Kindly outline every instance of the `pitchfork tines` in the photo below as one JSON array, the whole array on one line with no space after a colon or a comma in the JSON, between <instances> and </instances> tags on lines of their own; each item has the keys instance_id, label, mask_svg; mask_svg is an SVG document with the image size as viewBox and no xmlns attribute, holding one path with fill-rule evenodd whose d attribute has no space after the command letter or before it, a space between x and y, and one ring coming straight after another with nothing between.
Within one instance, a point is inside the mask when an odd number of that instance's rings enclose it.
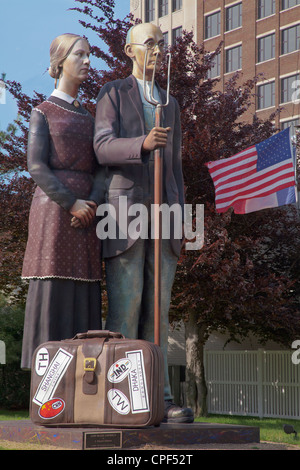
<instances>
[{"instance_id":1,"label":"pitchfork tines","mask_svg":"<svg viewBox=\"0 0 300 470\"><path fill-rule=\"evenodd\" d=\"M165 103L163 104L156 100L154 96L155 74L156 74L157 62L158 54L156 54L155 61L155 63L152 76L151 89L151 93L149 98L147 97L146 88L146 68L148 56L148 51L147 49L145 56L144 66L143 77L144 93L144 97L148 103L157 107L164 107L168 106L169 102L170 92L170 73L171 57L171 53L167 53L168 62L168 66L167 87L167 99Z\"/></svg>"}]
</instances>

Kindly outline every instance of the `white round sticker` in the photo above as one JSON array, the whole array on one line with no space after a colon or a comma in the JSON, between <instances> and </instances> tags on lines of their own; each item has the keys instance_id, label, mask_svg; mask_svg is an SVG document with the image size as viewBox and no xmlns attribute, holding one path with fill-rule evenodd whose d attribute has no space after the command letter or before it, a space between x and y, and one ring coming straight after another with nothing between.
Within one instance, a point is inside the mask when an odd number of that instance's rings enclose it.
<instances>
[{"instance_id":1,"label":"white round sticker","mask_svg":"<svg viewBox=\"0 0 300 470\"><path fill-rule=\"evenodd\" d=\"M130 360L126 358L123 358L113 364L108 371L107 375L107 379L112 383L118 383L124 380L128 375L131 369L132 365Z\"/></svg>"},{"instance_id":2,"label":"white round sticker","mask_svg":"<svg viewBox=\"0 0 300 470\"><path fill-rule=\"evenodd\" d=\"M110 405L114 408L116 412L123 415L127 415L130 411L130 405L129 401L125 395L120 390L114 389L110 389L107 394Z\"/></svg>"},{"instance_id":3,"label":"white round sticker","mask_svg":"<svg viewBox=\"0 0 300 470\"><path fill-rule=\"evenodd\" d=\"M47 349L46 348L43 348L39 349L36 355L35 368L36 375L43 376L49 364L49 353Z\"/></svg>"}]
</instances>

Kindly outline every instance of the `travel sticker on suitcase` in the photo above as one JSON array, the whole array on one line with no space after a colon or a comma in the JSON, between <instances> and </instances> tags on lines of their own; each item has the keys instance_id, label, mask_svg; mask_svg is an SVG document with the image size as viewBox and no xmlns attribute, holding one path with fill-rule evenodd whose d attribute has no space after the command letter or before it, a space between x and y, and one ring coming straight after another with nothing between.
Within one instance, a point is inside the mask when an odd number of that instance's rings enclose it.
<instances>
[{"instance_id":1,"label":"travel sticker on suitcase","mask_svg":"<svg viewBox=\"0 0 300 470\"><path fill-rule=\"evenodd\" d=\"M131 411L133 413L142 413L150 411L144 362L142 349L134 351L126 352L126 358L121 359L113 364L110 368L107 374L108 381L114 384L119 383L126 379L128 376L128 381L130 397L130 405L128 399L123 392L115 388L109 390L107 395L110 405L120 414L127 414Z\"/></svg>"},{"instance_id":2,"label":"travel sticker on suitcase","mask_svg":"<svg viewBox=\"0 0 300 470\"><path fill-rule=\"evenodd\" d=\"M42 348L37 354L36 359L36 372L39 376L43 375L43 378L40 383L33 398L33 402L41 406L48 402L53 398L56 390L61 380L65 374L70 363L73 357L70 353L65 350L61 348L59 349L52 360L47 369L41 367L41 363L46 360L48 352L46 348ZM44 374L42 374L41 370L44 370Z\"/></svg>"}]
</instances>

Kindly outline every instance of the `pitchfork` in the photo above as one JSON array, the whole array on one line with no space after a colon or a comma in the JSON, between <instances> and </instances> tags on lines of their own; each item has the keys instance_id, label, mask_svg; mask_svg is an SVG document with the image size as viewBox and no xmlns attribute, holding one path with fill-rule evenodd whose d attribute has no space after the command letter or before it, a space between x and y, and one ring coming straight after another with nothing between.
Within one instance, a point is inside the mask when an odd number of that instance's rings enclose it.
<instances>
[{"instance_id":1,"label":"pitchfork","mask_svg":"<svg viewBox=\"0 0 300 470\"><path fill-rule=\"evenodd\" d=\"M163 161L161 148L159 148L154 151L154 236L155 240L154 255L154 340L155 344L160 345L160 330L161 308L161 258L162 246L161 213L159 209L162 203ZM156 55L155 63L152 78L150 99L148 99L146 91L146 67L148 55L148 51L147 49L145 56L143 79L144 83L144 96L147 102L155 106L155 127L161 127L162 108L168 106L170 93L170 76L171 54L167 53L168 61L167 92L167 99L165 104L161 104L155 99L153 94L158 55Z\"/></svg>"}]
</instances>

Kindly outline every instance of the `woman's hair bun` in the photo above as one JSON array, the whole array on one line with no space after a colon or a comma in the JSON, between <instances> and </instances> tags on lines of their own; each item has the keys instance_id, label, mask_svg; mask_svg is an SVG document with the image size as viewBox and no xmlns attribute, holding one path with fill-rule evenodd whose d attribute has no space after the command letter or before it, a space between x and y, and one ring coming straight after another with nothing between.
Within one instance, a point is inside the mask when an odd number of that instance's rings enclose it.
<instances>
[{"instance_id":1,"label":"woman's hair bun","mask_svg":"<svg viewBox=\"0 0 300 470\"><path fill-rule=\"evenodd\" d=\"M57 75L57 74L51 65L50 66L48 70L49 75L53 78L58 78Z\"/></svg>"}]
</instances>

